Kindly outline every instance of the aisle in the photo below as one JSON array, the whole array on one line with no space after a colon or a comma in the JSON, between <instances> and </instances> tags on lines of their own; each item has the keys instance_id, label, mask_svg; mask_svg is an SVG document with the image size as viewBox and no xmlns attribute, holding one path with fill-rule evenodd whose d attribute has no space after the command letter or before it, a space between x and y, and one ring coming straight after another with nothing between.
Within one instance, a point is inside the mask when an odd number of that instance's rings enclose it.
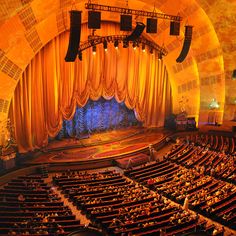
<instances>
[{"instance_id":1,"label":"aisle","mask_svg":"<svg viewBox=\"0 0 236 236\"><path fill-rule=\"evenodd\" d=\"M52 187L54 192L60 197L61 197L61 200L64 204L64 206L68 206L71 210L74 215L75 215L76 219L76 220L80 220L80 224L85 225L85 226L90 224L91 222L85 215L81 213L81 210L78 210L76 206L74 206L72 202L70 202L68 198L60 191L59 187L53 185L52 177L54 176L51 174L49 174L49 177L44 181L46 182L50 184L51 184Z\"/></svg>"}]
</instances>

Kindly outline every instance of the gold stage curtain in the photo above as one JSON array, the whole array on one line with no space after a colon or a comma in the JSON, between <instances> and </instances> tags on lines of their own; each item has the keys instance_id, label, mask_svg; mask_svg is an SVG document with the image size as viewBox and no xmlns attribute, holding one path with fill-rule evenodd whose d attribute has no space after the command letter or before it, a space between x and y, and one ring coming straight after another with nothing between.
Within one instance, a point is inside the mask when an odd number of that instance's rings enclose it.
<instances>
[{"instance_id":1,"label":"gold stage curtain","mask_svg":"<svg viewBox=\"0 0 236 236\"><path fill-rule=\"evenodd\" d=\"M106 99L110 99L114 96L118 102L124 101L127 107L135 110L136 117L147 127L159 127L163 126L165 117L171 112L171 89L166 68L163 62L158 60L156 55L151 55L147 47L144 53L139 46L135 51L131 45L128 49L123 47L121 42L117 51L112 43L108 43L108 51L105 52L102 44L97 46L97 50L96 55L93 55L91 47L83 52L83 60L79 62L78 58L74 63L69 63L64 61L69 40L69 32L65 32L60 35L47 44L34 58L23 73L22 78L19 82L15 91L10 113L14 121L16 138L18 146L19 152L25 152L46 146L48 141L48 136L54 137L60 130L62 125L63 119L72 119L77 105L81 107L87 103L88 99L97 100L102 96ZM99 35L111 35L120 34L119 25L112 23L104 23L101 30L98 31ZM89 33L87 25L83 25L82 28L81 42L85 41Z\"/></svg>"}]
</instances>

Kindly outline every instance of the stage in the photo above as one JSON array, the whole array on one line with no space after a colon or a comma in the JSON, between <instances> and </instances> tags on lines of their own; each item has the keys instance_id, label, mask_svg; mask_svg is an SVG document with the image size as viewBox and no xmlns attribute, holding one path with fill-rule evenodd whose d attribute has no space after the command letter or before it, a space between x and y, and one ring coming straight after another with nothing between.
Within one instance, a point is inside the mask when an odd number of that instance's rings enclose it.
<instances>
[{"instance_id":1,"label":"stage","mask_svg":"<svg viewBox=\"0 0 236 236\"><path fill-rule=\"evenodd\" d=\"M166 136L170 134L170 132L163 129L151 128L150 129L139 127L133 127L129 128L123 129L88 135L83 137L80 139L65 139L60 141L56 140L50 142L47 147L42 150L33 153L25 162L26 165L61 163L72 163L85 162L106 159L113 159L135 155L143 152L147 152L149 144L155 145L164 140Z\"/></svg>"}]
</instances>

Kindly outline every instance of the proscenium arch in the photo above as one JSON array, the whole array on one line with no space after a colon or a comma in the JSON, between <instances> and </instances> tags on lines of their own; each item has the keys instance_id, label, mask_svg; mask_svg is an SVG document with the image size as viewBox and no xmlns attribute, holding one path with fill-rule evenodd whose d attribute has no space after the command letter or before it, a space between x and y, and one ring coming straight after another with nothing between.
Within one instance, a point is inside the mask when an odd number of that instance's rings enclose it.
<instances>
[{"instance_id":1,"label":"proscenium arch","mask_svg":"<svg viewBox=\"0 0 236 236\"><path fill-rule=\"evenodd\" d=\"M224 63L220 44L213 25L204 11L197 2L199 2L205 7L207 0L190 0L174 1L169 0L156 2L156 8L162 12L175 15L177 8L183 18L181 37L178 38L169 36L169 22L160 20L158 23L158 34L154 35L144 35L160 45L164 43L170 54L163 60L167 67L173 92L174 112L178 113L181 99L188 101L186 105L187 112L197 118L200 114L200 123L206 121L205 113L207 109L208 102L214 97L219 101L221 106L220 115L222 119L224 105L225 93L224 87L225 83ZM9 11L7 16L0 23L0 33L6 37L1 39L0 46L1 69L0 72L1 83L0 88L0 99L2 99L5 107L4 112L0 112L0 121L5 119L8 115L9 107L14 91L23 71L41 48L54 38L69 28L69 15L68 13L72 6L72 1L53 1L33 0L24 5L19 4L15 7L13 13ZM188 24L194 25L194 33L189 55L182 64L177 64L175 61L182 48L182 44L184 25L188 18ZM147 0L139 1L129 1L129 7L138 9L153 10L153 5ZM119 22L119 14L112 14L108 13L102 13L102 20L115 22ZM83 11L83 23L87 22L87 11L84 7L85 1L81 1L72 7ZM119 2L116 3L125 7L125 1ZM99 1L103 4L109 4L109 1ZM207 41L209 47L205 47Z\"/></svg>"}]
</instances>

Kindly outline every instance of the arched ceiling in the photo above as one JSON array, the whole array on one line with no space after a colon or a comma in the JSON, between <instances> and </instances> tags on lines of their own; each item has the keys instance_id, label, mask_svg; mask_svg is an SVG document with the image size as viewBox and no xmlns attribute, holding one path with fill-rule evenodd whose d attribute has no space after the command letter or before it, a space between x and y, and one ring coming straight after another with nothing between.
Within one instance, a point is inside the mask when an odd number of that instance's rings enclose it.
<instances>
[{"instance_id":1,"label":"arched ceiling","mask_svg":"<svg viewBox=\"0 0 236 236\"><path fill-rule=\"evenodd\" d=\"M146 0L129 0L128 3L130 8L153 11L155 6L155 10L165 13L175 15L180 14L183 18L181 29L181 36L177 37L169 36L169 21L158 20L158 34L145 36L149 37L160 45L164 44L169 53L164 60L170 75L173 93L174 111L179 112L181 102L185 104L188 113L199 119L199 124L203 123L207 121L207 116L208 106L212 98L216 98L220 105L218 113L219 121L221 121L224 113L224 120L231 119L232 108L236 94L235 81L231 80L232 71L236 68L236 0L158 0L154 1ZM83 11L83 22L87 22L87 11L83 8L86 1L72 0L1 0L0 9L0 31L1 35L0 48L0 121L7 117L11 99L18 81L23 71L38 51L47 43L62 32L69 29L69 24L68 11L73 8ZM176 63L176 60L182 48L184 29L185 24L194 25L193 36L190 52L183 63ZM127 1L123 0L116 0L112 1L104 0L94 0L93 3L121 6L126 6ZM102 19L119 22L119 15L111 13L102 13Z\"/></svg>"}]
</instances>

